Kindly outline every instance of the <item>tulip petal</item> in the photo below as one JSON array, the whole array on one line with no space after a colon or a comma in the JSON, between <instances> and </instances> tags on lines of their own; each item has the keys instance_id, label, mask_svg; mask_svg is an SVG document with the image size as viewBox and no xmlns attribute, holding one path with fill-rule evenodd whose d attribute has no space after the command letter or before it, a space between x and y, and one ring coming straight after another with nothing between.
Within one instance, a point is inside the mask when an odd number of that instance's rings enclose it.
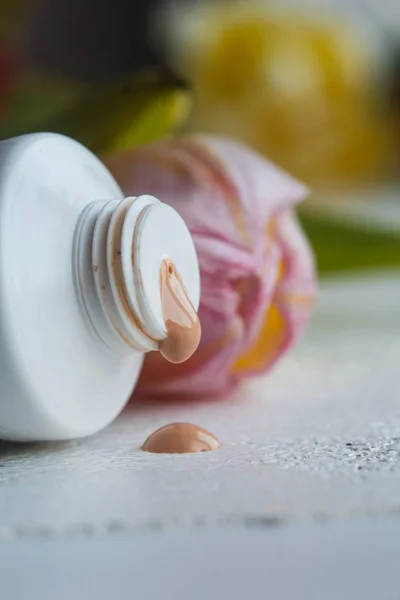
<instances>
[{"instance_id":1,"label":"tulip petal","mask_svg":"<svg viewBox=\"0 0 400 600\"><path fill-rule=\"evenodd\" d=\"M197 250L201 277L201 298L199 312L202 328L202 337L198 350L185 364L171 365L157 352L149 353L137 389L143 393L161 394L214 394L226 392L252 373L268 371L297 338L307 322L315 290L315 275L312 254L293 213L293 207L308 194L305 187L256 153L233 141L209 136L193 136L157 143L111 159L106 163L128 195L152 194L174 207L182 216L190 230Z\"/></svg>"},{"instance_id":2,"label":"tulip petal","mask_svg":"<svg viewBox=\"0 0 400 600\"><path fill-rule=\"evenodd\" d=\"M256 342L247 353L239 357L234 366L234 373L264 371L272 367L281 354L288 350L297 339L308 322L311 307L315 298L314 263L310 249L305 238L302 234L292 210L286 210L276 220L274 234L282 251L282 259L280 267L280 271L272 301Z\"/></svg>"}]
</instances>

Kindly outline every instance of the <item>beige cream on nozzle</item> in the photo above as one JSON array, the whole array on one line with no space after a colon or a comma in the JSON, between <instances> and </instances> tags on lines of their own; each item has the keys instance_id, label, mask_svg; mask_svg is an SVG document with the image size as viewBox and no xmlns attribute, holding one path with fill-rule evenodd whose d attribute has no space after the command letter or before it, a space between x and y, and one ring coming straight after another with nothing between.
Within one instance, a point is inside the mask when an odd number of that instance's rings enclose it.
<instances>
[{"instance_id":1,"label":"beige cream on nozzle","mask_svg":"<svg viewBox=\"0 0 400 600\"><path fill-rule=\"evenodd\" d=\"M163 259L160 271L160 287L162 310L164 320L167 333L167 338L159 343L159 351L170 363L180 363L186 361L195 351L199 345L201 334L201 328L198 316L189 298L182 281L173 262L169 259Z\"/></svg>"}]
</instances>

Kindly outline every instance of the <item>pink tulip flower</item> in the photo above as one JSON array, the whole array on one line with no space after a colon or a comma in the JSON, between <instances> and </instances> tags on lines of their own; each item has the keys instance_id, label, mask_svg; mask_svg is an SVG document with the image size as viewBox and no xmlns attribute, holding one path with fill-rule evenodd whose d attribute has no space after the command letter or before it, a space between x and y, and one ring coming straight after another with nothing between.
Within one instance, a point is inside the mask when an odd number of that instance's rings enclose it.
<instances>
[{"instance_id":1,"label":"pink tulip flower","mask_svg":"<svg viewBox=\"0 0 400 600\"><path fill-rule=\"evenodd\" d=\"M251 150L231 140L208 136L193 136L160 142L122 154L111 157L106 163L127 195L152 194L174 207L180 214L191 231L198 254L201 276L201 299L199 312L202 328L202 338L197 352L185 364L171 365L158 353L148 353L138 388L143 393L160 394L217 394L227 392L251 374L267 372L297 339L307 323L315 294L315 275L313 255L293 211L294 205L305 198L308 192L303 185Z\"/></svg>"}]
</instances>

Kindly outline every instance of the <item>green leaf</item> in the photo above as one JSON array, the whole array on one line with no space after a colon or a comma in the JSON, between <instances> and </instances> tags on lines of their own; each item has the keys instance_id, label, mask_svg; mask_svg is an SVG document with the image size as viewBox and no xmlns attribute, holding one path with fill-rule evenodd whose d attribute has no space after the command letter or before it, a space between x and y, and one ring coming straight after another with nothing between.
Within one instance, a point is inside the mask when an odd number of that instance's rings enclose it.
<instances>
[{"instance_id":1,"label":"green leaf","mask_svg":"<svg viewBox=\"0 0 400 600\"><path fill-rule=\"evenodd\" d=\"M125 149L161 138L175 130L183 124L187 117L191 102L190 93L175 81L157 74L148 74L116 82L93 86L88 86L48 76L44 77L36 74L23 78L14 90L5 115L0 124L0 139L37 131L48 131L61 133L76 139L98 154Z\"/></svg>"},{"instance_id":2,"label":"green leaf","mask_svg":"<svg viewBox=\"0 0 400 600\"><path fill-rule=\"evenodd\" d=\"M136 118L132 116L123 129L111 140L107 147L108 152L122 151L157 140L175 131L184 124L189 114L191 106L191 97L187 90L177 89L161 90L148 100L143 106L142 110L138 111Z\"/></svg>"},{"instance_id":3,"label":"green leaf","mask_svg":"<svg viewBox=\"0 0 400 600\"><path fill-rule=\"evenodd\" d=\"M92 88L76 105L67 108L42 126L48 131L53 131L65 134L81 142L94 152L99 154L140 144L162 137L180 125L186 117L189 94L186 90L178 87L176 83L157 76L148 76Z\"/></svg>"},{"instance_id":4,"label":"green leaf","mask_svg":"<svg viewBox=\"0 0 400 600\"><path fill-rule=\"evenodd\" d=\"M23 134L46 130L44 124L50 121L60 114L74 106L83 98L86 91L86 86L79 85L74 82L58 78L32 73L17 80L13 89L4 114L0 122L0 140Z\"/></svg>"},{"instance_id":5,"label":"green leaf","mask_svg":"<svg viewBox=\"0 0 400 600\"><path fill-rule=\"evenodd\" d=\"M345 271L386 267L400 267L400 237L393 233L378 231L340 221L313 215L308 211L306 214L301 212L299 216L302 225L315 252L319 271L321 275Z\"/></svg>"}]
</instances>

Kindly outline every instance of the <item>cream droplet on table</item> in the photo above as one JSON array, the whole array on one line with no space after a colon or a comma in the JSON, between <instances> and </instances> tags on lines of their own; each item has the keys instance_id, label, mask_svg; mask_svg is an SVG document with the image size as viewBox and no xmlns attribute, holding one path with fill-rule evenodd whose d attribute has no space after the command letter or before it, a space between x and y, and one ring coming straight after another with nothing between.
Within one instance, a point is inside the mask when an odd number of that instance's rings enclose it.
<instances>
[{"instance_id":1,"label":"cream droplet on table","mask_svg":"<svg viewBox=\"0 0 400 600\"><path fill-rule=\"evenodd\" d=\"M141 448L144 451L152 453L163 453L167 454L184 453L191 453L215 450L223 446L216 437L206 430L196 425L188 423L173 423L161 427L149 436L144 443Z\"/></svg>"},{"instance_id":2,"label":"cream droplet on table","mask_svg":"<svg viewBox=\"0 0 400 600\"><path fill-rule=\"evenodd\" d=\"M186 361L195 351L199 345L201 334L201 329L198 315L189 298L182 281L176 268L171 260L165 259L162 263L160 273L160 286L161 300L163 316L167 333L167 338L159 343L159 350L164 357L170 362L175 363L180 363Z\"/></svg>"}]
</instances>

